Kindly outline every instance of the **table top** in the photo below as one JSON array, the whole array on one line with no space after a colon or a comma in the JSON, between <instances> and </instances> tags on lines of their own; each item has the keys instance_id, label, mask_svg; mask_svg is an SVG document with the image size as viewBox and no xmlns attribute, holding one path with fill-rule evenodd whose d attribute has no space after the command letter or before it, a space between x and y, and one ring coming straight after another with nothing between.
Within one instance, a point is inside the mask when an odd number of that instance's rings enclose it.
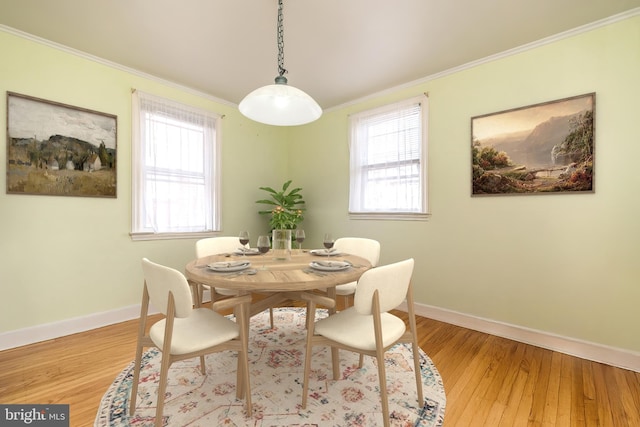
<instances>
[{"instance_id":1,"label":"table top","mask_svg":"<svg viewBox=\"0 0 640 427\"><path fill-rule=\"evenodd\" d=\"M215 255L196 259L187 264L185 274L188 280L198 283L223 288L250 291L267 291L274 292L299 291L330 288L338 285L356 281L372 265L365 259L354 255L344 254L328 258L333 261L348 261L353 265L346 270L331 272L313 270L308 265L313 261L327 261L328 257L314 255L306 251L293 250L289 260L275 260L271 251L263 255L254 255L243 257L242 255L226 254ZM256 274L247 274L242 272L232 273L219 273L207 268L208 264L221 261L238 261L247 259L251 264L250 268L257 270Z\"/></svg>"}]
</instances>

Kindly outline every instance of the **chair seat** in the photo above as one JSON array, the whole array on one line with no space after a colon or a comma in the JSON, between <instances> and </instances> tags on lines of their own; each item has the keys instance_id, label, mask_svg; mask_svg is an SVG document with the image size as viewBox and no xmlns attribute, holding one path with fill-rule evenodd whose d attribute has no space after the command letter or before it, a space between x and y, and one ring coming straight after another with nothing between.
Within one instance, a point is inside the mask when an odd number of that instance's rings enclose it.
<instances>
[{"instance_id":1,"label":"chair seat","mask_svg":"<svg viewBox=\"0 0 640 427\"><path fill-rule=\"evenodd\" d=\"M315 332L320 335L342 344L363 350L372 351L376 350L376 345L373 318L373 315L366 316L357 313L353 307L349 308L324 319L320 320L315 323ZM406 330L405 324L403 320L389 313L381 313L381 321L383 340L383 348L395 342L403 335Z\"/></svg>"},{"instance_id":2,"label":"chair seat","mask_svg":"<svg viewBox=\"0 0 640 427\"><path fill-rule=\"evenodd\" d=\"M351 295L355 293L356 289L357 282L356 281L345 284L336 286L336 295L340 295L343 296L347 295Z\"/></svg>"},{"instance_id":3,"label":"chair seat","mask_svg":"<svg viewBox=\"0 0 640 427\"><path fill-rule=\"evenodd\" d=\"M238 337L240 333L239 325L227 318L207 308L193 309L192 315L187 318L174 318L174 325L170 353L176 355L185 354L204 349L229 341ZM164 343L165 319L162 319L151 326L149 333L151 339L157 347L162 348Z\"/></svg>"}]
</instances>

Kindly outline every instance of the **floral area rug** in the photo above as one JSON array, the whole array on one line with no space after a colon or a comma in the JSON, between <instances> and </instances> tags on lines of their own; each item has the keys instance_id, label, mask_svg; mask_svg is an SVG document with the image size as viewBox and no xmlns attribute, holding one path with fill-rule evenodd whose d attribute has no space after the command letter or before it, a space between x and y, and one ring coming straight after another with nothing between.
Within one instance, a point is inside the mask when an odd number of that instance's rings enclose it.
<instances>
[{"instance_id":1,"label":"floral area rug","mask_svg":"<svg viewBox=\"0 0 640 427\"><path fill-rule=\"evenodd\" d=\"M374 358L365 356L363 368L358 370L358 354L340 350L341 380L333 381L330 350L319 345L313 349L309 395L306 409L301 408L302 379L304 368L304 352L306 336L304 308L275 308L274 313L274 329L270 328L268 310L251 318L249 349L253 417L245 418L244 401L235 398L237 355L228 351L206 356L206 376L200 373L199 358L177 362L170 366L164 411L164 426L249 426L261 427L364 426L383 426L377 366ZM442 379L429 357L421 350L421 372L425 402L418 406L410 345L399 344L386 353L386 366L391 426L442 426L446 401ZM135 414L131 416L128 410L134 366L133 362L119 374L102 399L95 421L96 427L153 426L159 378L160 353L156 348L144 352ZM318 310L318 317L327 316L326 310Z\"/></svg>"}]
</instances>

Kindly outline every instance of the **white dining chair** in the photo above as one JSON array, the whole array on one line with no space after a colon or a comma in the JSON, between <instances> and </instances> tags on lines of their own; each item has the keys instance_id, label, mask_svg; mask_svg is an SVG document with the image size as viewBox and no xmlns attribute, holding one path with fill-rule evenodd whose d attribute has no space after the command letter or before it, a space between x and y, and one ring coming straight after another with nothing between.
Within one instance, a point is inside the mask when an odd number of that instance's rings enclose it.
<instances>
[{"instance_id":1,"label":"white dining chair","mask_svg":"<svg viewBox=\"0 0 640 427\"><path fill-rule=\"evenodd\" d=\"M345 237L336 239L334 246L337 252L355 255L364 258L371 263L372 267L376 267L378 264L380 256L380 243L376 240L366 238L350 237ZM348 305L349 296L354 294L356 290L357 282L352 282L345 284L336 286L336 296L344 296L345 300L345 306Z\"/></svg>"},{"instance_id":2,"label":"white dining chair","mask_svg":"<svg viewBox=\"0 0 640 427\"><path fill-rule=\"evenodd\" d=\"M205 355L210 353L231 350L237 352L237 372L236 395L238 399L245 397L246 415L251 417L252 409L248 359L248 316L251 299L250 295L226 299L213 305L213 309L193 307L190 287L184 275L177 270L154 263L145 258L142 261L144 280L142 304L129 409L129 416L135 413L143 347L157 347L161 352L161 362L155 419L155 426L163 426L163 413L168 371L173 362L200 356L201 374L206 375ZM147 332L149 303L165 317L151 325ZM219 314L215 310L231 308L235 308L236 316L235 322Z\"/></svg>"},{"instance_id":3,"label":"white dining chair","mask_svg":"<svg viewBox=\"0 0 640 427\"><path fill-rule=\"evenodd\" d=\"M232 253L238 250L240 246L238 237L226 236L220 236L216 237L206 238L196 241L195 246L196 254L196 258L200 258L212 255L227 253ZM238 296L238 290L217 287L213 288L207 285L202 284L198 284L194 298L197 298L196 305L202 302L203 298L203 292L205 288L210 289L211 301L214 302L217 298L221 297ZM270 307L270 320L271 328L274 328L273 309Z\"/></svg>"},{"instance_id":4,"label":"white dining chair","mask_svg":"<svg viewBox=\"0 0 640 427\"><path fill-rule=\"evenodd\" d=\"M353 306L310 324L307 333L302 401L302 408L306 408L313 346L331 346L333 373L334 380L340 380L340 370L339 349L349 350L360 354L375 357L377 361L384 426L389 426L389 409L386 382L385 352L397 343L411 343L413 355L418 404L423 406L423 394L413 297L411 282L414 265L414 259L408 259L393 264L382 266L366 271L359 280L355 294ZM304 296L310 306L310 314L314 319L317 304L330 307L336 302L322 295L310 294ZM407 298L409 331L408 332L404 321L388 312L398 306Z\"/></svg>"}]
</instances>

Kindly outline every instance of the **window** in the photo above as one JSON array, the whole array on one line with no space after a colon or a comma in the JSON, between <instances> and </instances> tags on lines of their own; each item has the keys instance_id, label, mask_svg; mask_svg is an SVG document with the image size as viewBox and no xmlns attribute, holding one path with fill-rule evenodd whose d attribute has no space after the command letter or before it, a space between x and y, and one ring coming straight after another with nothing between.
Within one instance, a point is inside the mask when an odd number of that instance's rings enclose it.
<instances>
[{"instance_id":1,"label":"window","mask_svg":"<svg viewBox=\"0 0 640 427\"><path fill-rule=\"evenodd\" d=\"M137 239L148 239L174 237L194 237L194 233L206 233L219 230L220 219L219 208L219 115L141 92L136 90L133 95L133 122L132 179L133 187L132 238Z\"/></svg>"},{"instance_id":2,"label":"window","mask_svg":"<svg viewBox=\"0 0 640 427\"><path fill-rule=\"evenodd\" d=\"M424 218L428 213L427 191L427 96L419 97L352 115L349 120L350 134L349 146L350 156L350 179L349 212L352 217L406 219Z\"/></svg>"}]
</instances>

